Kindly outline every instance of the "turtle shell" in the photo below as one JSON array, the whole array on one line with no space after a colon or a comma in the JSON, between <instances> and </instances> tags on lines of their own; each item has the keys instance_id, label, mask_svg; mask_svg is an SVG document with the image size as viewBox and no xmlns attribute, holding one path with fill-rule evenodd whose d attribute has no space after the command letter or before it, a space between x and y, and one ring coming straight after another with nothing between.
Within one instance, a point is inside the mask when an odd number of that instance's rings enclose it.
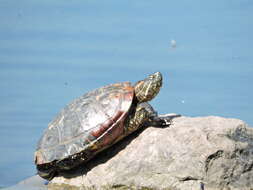
<instances>
[{"instance_id":1,"label":"turtle shell","mask_svg":"<svg viewBox=\"0 0 253 190\"><path fill-rule=\"evenodd\" d=\"M110 85L94 90L76 99L62 110L49 125L38 143L36 152L35 153L35 164L38 166L57 161L57 162L66 159L76 158L84 160L88 160L98 152L109 146L121 138L124 133L124 121L132 104L134 94L134 90L129 82L124 82ZM86 159L82 158L82 152L88 152L91 154L86 154ZM67 164L65 163L66 168L70 168L73 166L66 166Z\"/></svg>"}]
</instances>

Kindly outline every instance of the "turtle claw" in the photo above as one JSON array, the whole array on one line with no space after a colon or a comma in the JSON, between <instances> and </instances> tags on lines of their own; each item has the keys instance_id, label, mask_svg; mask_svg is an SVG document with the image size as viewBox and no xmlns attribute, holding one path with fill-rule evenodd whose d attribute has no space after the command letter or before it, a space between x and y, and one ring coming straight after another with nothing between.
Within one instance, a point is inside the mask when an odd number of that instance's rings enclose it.
<instances>
[{"instance_id":1,"label":"turtle claw","mask_svg":"<svg viewBox=\"0 0 253 190\"><path fill-rule=\"evenodd\" d=\"M160 127L161 126L162 127L168 127L173 124L173 121L172 120L177 117L181 117L181 115L179 114L166 114L162 115L159 115L158 118L160 119L161 123Z\"/></svg>"},{"instance_id":2,"label":"turtle claw","mask_svg":"<svg viewBox=\"0 0 253 190\"><path fill-rule=\"evenodd\" d=\"M156 126L163 127L161 128L169 127L171 124L171 119L167 119L158 117L157 121L156 122Z\"/></svg>"},{"instance_id":3,"label":"turtle claw","mask_svg":"<svg viewBox=\"0 0 253 190\"><path fill-rule=\"evenodd\" d=\"M168 127L172 124L172 120L170 118L169 120L167 119L162 120L164 121L161 126L164 127Z\"/></svg>"},{"instance_id":4,"label":"turtle claw","mask_svg":"<svg viewBox=\"0 0 253 190\"><path fill-rule=\"evenodd\" d=\"M147 123L146 124L146 125L151 126L165 128L165 127L169 127L172 123L173 118L182 116L178 114L167 114L165 115L153 116L149 122Z\"/></svg>"}]
</instances>

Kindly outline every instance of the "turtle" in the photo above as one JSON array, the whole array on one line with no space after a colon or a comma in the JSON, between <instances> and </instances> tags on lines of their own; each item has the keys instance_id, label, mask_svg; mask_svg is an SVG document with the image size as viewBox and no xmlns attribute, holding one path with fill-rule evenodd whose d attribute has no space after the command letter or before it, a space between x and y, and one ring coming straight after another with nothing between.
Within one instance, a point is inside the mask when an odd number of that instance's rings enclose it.
<instances>
[{"instance_id":1,"label":"turtle","mask_svg":"<svg viewBox=\"0 0 253 190\"><path fill-rule=\"evenodd\" d=\"M140 81L133 85L129 82L124 82L108 85L89 92L74 100L61 111L48 125L48 127L44 132L37 145L34 158L38 174L43 178L49 180L53 179L59 172L63 172L77 167L93 158L95 155L109 147L138 129L145 126L168 127L173 116L158 116L157 112L152 107L148 102L156 96L162 86L162 73L157 72Z\"/></svg>"}]
</instances>

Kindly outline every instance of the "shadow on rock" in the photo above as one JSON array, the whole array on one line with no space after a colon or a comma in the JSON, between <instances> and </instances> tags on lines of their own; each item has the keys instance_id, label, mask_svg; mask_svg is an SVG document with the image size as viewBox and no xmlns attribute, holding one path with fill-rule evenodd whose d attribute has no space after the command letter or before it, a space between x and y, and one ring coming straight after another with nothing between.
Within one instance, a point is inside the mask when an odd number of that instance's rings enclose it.
<instances>
[{"instance_id":1,"label":"shadow on rock","mask_svg":"<svg viewBox=\"0 0 253 190\"><path fill-rule=\"evenodd\" d=\"M99 153L93 158L89 161L84 163L77 167L70 170L64 171L58 172L60 173L56 176L62 176L65 178L71 178L84 175L95 167L106 162L112 158L116 155L122 150L126 148L131 142L133 140L141 134L144 130L148 128L149 127L142 127L142 128L134 132L115 144Z\"/></svg>"}]
</instances>

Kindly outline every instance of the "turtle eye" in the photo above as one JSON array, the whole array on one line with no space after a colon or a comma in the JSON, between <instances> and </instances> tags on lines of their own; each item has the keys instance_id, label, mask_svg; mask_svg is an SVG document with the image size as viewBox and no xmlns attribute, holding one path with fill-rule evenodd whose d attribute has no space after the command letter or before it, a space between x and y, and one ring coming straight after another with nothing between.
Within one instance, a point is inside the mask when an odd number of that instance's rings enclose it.
<instances>
[{"instance_id":1,"label":"turtle eye","mask_svg":"<svg viewBox=\"0 0 253 190\"><path fill-rule=\"evenodd\" d=\"M150 74L149 79L153 80L151 79L154 79L154 77L155 76L151 75Z\"/></svg>"}]
</instances>

